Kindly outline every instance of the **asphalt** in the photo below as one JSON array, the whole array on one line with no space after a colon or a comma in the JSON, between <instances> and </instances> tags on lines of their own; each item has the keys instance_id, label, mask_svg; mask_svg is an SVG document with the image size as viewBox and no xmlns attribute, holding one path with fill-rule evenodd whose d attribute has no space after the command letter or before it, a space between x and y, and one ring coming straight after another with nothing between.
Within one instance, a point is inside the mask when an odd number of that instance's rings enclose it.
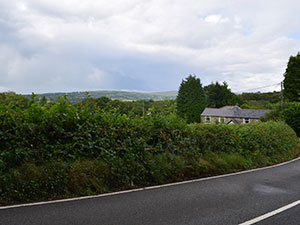
<instances>
[{"instance_id":1,"label":"asphalt","mask_svg":"<svg viewBox=\"0 0 300 225\"><path fill-rule=\"evenodd\" d=\"M289 210L283 212L272 217L266 219L260 222L259 225L271 225L269 224L276 225L282 225L287 224L285 225L294 224L300 224L300 205Z\"/></svg>"},{"instance_id":2,"label":"asphalt","mask_svg":"<svg viewBox=\"0 0 300 225\"><path fill-rule=\"evenodd\" d=\"M210 224L214 225L239 224L260 216L296 201L300 200L300 159L285 165L247 173L213 179L158 188L88 199L39 205L4 209L0 209L0 225L48 225L52 224L65 225L69 224L76 225L146 225L150 224L161 225L191 225ZM258 224L290 224L300 224L300 204L288 210L257 223Z\"/></svg>"}]
</instances>

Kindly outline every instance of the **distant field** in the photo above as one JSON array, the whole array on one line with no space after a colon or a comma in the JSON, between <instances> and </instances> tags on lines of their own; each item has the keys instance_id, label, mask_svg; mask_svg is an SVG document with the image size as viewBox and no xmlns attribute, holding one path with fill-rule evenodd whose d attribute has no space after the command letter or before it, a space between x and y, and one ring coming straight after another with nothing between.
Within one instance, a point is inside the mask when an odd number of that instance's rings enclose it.
<instances>
[{"instance_id":1,"label":"distant field","mask_svg":"<svg viewBox=\"0 0 300 225\"><path fill-rule=\"evenodd\" d=\"M103 96L108 97L112 99L123 100L123 101L144 100L152 100L156 101L165 100L169 100L176 99L177 93L177 91L159 92L146 93L140 92L115 91L108 91L104 90L102 91L93 91L85 92L76 92L62 93L64 92L56 93L50 93L36 94L40 97L45 97L50 101L56 101L56 99L60 96L68 95L68 99L72 102L76 102L85 98L89 96L93 98L99 98ZM29 94L24 96L29 97Z\"/></svg>"}]
</instances>

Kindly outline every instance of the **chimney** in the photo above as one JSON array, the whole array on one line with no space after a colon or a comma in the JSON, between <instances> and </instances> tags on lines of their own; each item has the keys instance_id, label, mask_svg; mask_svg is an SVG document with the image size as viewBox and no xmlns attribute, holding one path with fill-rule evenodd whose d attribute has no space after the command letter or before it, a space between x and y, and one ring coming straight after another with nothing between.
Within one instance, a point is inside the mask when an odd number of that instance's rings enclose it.
<instances>
[{"instance_id":1,"label":"chimney","mask_svg":"<svg viewBox=\"0 0 300 225\"><path fill-rule=\"evenodd\" d=\"M240 108L237 103L233 108L234 114L235 115L237 116L238 112Z\"/></svg>"}]
</instances>

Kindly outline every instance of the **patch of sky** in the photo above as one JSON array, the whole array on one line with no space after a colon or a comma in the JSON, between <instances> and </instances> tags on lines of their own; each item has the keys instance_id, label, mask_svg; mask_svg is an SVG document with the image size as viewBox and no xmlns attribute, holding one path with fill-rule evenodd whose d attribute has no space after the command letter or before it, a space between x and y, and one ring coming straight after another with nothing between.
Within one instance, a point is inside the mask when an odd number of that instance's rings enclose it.
<instances>
[{"instance_id":1,"label":"patch of sky","mask_svg":"<svg viewBox=\"0 0 300 225\"><path fill-rule=\"evenodd\" d=\"M287 36L292 39L296 40L300 40L300 32L291 32L293 33L289 33Z\"/></svg>"}]
</instances>

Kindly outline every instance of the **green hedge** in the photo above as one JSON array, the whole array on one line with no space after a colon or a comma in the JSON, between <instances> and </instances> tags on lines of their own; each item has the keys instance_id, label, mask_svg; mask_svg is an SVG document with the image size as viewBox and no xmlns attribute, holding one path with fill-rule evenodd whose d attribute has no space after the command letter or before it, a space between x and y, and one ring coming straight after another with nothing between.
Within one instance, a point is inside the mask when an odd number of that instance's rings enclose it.
<instances>
[{"instance_id":1,"label":"green hedge","mask_svg":"<svg viewBox=\"0 0 300 225\"><path fill-rule=\"evenodd\" d=\"M65 98L60 98L57 102L43 105L32 99L25 108L13 103L0 105L0 203L5 204L14 202L38 200L85 195L161 183L177 181L185 179L229 172L260 166L267 165L295 157L300 149L295 150L298 140L294 131L288 126L281 122L273 122L226 126L221 124L215 125L188 124L174 114L162 115L158 113L153 109L143 117L130 117L126 115L121 115L118 111L104 112L95 105L72 104Z\"/></svg>"},{"instance_id":2,"label":"green hedge","mask_svg":"<svg viewBox=\"0 0 300 225\"><path fill-rule=\"evenodd\" d=\"M294 102L287 104L287 107L282 111L282 115L285 122L295 130L295 131L299 138L300 136L300 102Z\"/></svg>"}]
</instances>

